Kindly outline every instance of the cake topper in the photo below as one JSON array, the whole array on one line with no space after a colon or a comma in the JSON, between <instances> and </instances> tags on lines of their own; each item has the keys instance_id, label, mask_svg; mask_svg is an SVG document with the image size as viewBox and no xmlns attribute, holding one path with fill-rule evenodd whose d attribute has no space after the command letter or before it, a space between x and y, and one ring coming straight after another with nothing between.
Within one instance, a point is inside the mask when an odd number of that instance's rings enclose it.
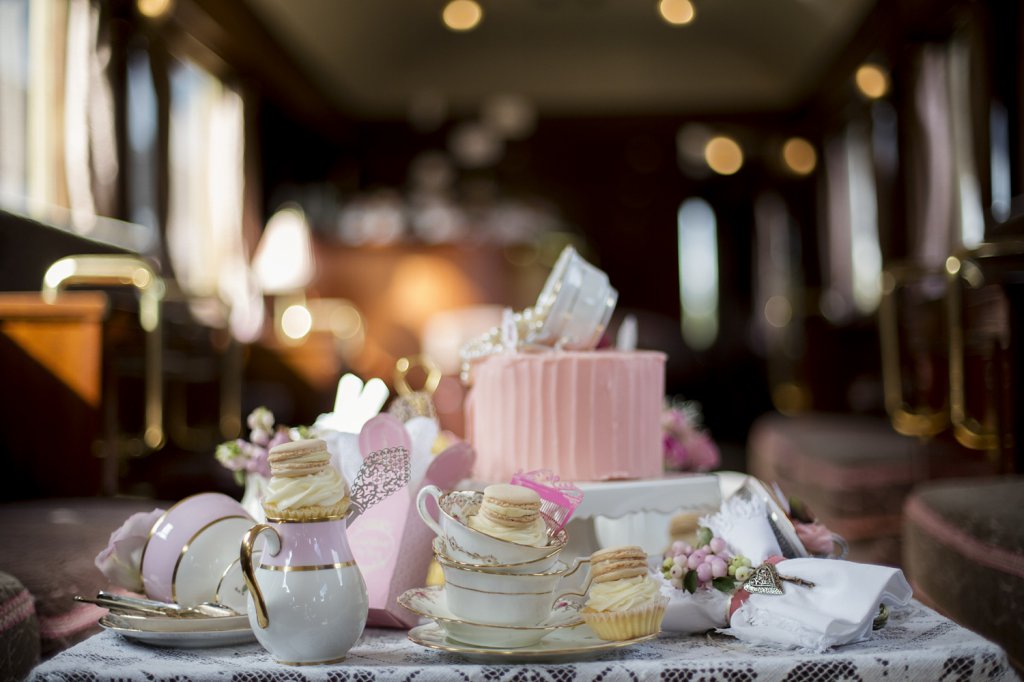
<instances>
[{"instance_id":1,"label":"cake topper","mask_svg":"<svg viewBox=\"0 0 1024 682\"><path fill-rule=\"evenodd\" d=\"M508 349L505 341L511 339L511 330L515 328L515 346L517 350L549 350L553 348L572 350L589 350L595 348L603 335L617 302L618 294L605 273L582 258L571 245L567 245L560 255L534 305L503 319L503 324L464 344L460 350L462 365L460 376L465 384L471 384L470 368L473 362Z\"/></svg>"}]
</instances>

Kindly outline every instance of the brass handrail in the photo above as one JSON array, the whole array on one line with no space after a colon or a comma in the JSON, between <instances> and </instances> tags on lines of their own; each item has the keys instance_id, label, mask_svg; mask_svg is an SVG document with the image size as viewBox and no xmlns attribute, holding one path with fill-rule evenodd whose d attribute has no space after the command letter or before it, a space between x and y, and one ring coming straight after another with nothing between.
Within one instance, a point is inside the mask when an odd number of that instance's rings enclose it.
<instances>
[{"instance_id":1,"label":"brass handrail","mask_svg":"<svg viewBox=\"0 0 1024 682\"><path fill-rule=\"evenodd\" d=\"M918 281L931 275L941 274L941 270L910 264L895 264L886 268L882 275L882 297L879 308L879 330L881 349L883 387L885 408L894 430L903 435L928 438L941 433L949 424L949 411L947 402L938 409L908 407L904 401L899 342L898 308L896 297L900 288L910 282Z\"/></svg>"},{"instance_id":2,"label":"brass handrail","mask_svg":"<svg viewBox=\"0 0 1024 682\"><path fill-rule=\"evenodd\" d=\"M106 286L131 286L139 292L139 320L145 335L145 427L143 439L146 446L155 450L164 445L161 313L161 304L165 291L164 282L147 262L138 256L126 255L95 255L85 254L68 256L55 261L48 269L43 277L42 296L45 302L54 304L62 290L73 285Z\"/></svg>"},{"instance_id":3,"label":"brass handrail","mask_svg":"<svg viewBox=\"0 0 1024 682\"><path fill-rule=\"evenodd\" d=\"M961 251L947 258L945 267L949 284L947 291L950 352L949 362L950 394L950 415L956 440L964 446L972 449L993 451L999 449L1000 441L997 427L984 423L970 414L968 410L964 375L965 369L964 354L965 350L962 307L963 301L962 286L978 289L985 285L985 276L980 262L990 258L1024 255L1024 242L1016 241L982 243L972 250Z\"/></svg>"}]
</instances>

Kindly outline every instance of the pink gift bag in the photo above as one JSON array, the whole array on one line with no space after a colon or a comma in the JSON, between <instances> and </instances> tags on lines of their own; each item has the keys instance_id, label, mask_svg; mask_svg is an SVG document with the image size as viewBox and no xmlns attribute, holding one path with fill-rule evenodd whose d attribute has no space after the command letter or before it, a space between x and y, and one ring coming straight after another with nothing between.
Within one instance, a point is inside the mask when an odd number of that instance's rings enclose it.
<instances>
[{"instance_id":1,"label":"pink gift bag","mask_svg":"<svg viewBox=\"0 0 1024 682\"><path fill-rule=\"evenodd\" d=\"M397 597L407 590L424 584L432 556L432 541L435 535L423 522L416 509L415 498L420 487L429 484L448 490L470 474L476 454L467 442L459 442L449 447L432 460L422 481L415 484L415 490L404 487L361 515L348 530L349 541L356 561L366 583L370 606L367 627L391 627L407 629L417 625L419 617L397 604ZM402 438L393 428L386 436L365 438L365 446L373 449L402 445L383 441ZM363 450L364 439L361 433L360 444Z\"/></svg>"}]
</instances>

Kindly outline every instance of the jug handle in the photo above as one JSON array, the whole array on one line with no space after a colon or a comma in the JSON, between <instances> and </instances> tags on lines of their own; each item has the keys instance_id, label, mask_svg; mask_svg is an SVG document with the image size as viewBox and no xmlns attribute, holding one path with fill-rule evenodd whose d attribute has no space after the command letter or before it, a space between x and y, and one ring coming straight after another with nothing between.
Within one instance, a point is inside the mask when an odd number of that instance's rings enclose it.
<instances>
[{"instance_id":1,"label":"jug handle","mask_svg":"<svg viewBox=\"0 0 1024 682\"><path fill-rule=\"evenodd\" d=\"M443 538L444 532L436 520L435 521L428 511L426 505L426 498L431 496L440 508L439 499L443 494L440 488L434 485L426 485L417 493L416 503L419 514L427 526L438 536Z\"/></svg>"},{"instance_id":2,"label":"jug handle","mask_svg":"<svg viewBox=\"0 0 1024 682\"><path fill-rule=\"evenodd\" d=\"M265 601L255 576L252 559L255 544L259 536L265 531L271 531L271 537L264 549L271 555L276 555L280 550L281 544L279 535L274 527L266 524L257 524L249 529L243 538L240 549L240 564L246 586L252 596L254 605L256 610L257 622L260 628L265 629L269 626L269 618Z\"/></svg>"}]
</instances>

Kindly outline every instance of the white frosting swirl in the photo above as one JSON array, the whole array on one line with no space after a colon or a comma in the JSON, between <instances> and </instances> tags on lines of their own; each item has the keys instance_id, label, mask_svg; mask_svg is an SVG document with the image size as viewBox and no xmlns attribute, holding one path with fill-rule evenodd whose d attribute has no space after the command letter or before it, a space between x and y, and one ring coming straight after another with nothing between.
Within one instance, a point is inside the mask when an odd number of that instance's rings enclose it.
<instances>
[{"instance_id":1,"label":"white frosting swirl","mask_svg":"<svg viewBox=\"0 0 1024 682\"><path fill-rule=\"evenodd\" d=\"M617 580L592 585L589 591L586 606L595 611L624 611L651 602L660 594L660 587L658 583L647 576L636 577Z\"/></svg>"},{"instance_id":2,"label":"white frosting swirl","mask_svg":"<svg viewBox=\"0 0 1024 682\"><path fill-rule=\"evenodd\" d=\"M511 527L497 523L479 513L468 517L468 527L498 539L524 545L539 547L547 546L549 542L546 525L543 518L538 518L530 525L519 528Z\"/></svg>"},{"instance_id":3,"label":"white frosting swirl","mask_svg":"<svg viewBox=\"0 0 1024 682\"><path fill-rule=\"evenodd\" d=\"M334 467L328 466L322 471L313 475L298 477L272 477L265 492L264 502L273 505L280 510L312 506L333 506L342 501L347 495L345 481Z\"/></svg>"}]
</instances>

